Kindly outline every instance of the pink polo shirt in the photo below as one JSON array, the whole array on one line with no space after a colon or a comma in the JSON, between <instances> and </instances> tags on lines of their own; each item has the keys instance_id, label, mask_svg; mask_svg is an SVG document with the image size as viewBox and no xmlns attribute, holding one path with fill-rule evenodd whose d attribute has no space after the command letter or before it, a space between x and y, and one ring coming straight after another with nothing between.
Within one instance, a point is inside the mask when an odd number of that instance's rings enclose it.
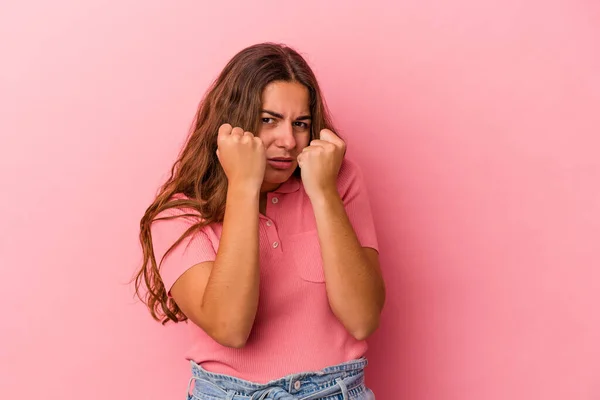
<instances>
[{"instance_id":1,"label":"pink polo shirt","mask_svg":"<svg viewBox=\"0 0 600 400\"><path fill-rule=\"evenodd\" d=\"M193 344L186 354L186 358L200 364L208 371L230 375L246 380L263 383L294 373L317 370L363 356L367 348L366 342L354 339L333 314L327 299L322 261L315 219L311 203L305 192L300 179L293 177L268 196L266 215L260 215L259 226L260 260L260 293L258 310L253 329L245 347L238 349L227 348L217 343L195 324L187 322L193 338ZM362 246L379 249L367 191L360 171L356 164L345 158L339 174L338 187L348 216ZM185 240L166 257L160 267L161 277L167 289L189 268L202 262L215 260L223 224L213 224ZM153 222L152 235L155 253L158 262L166 251L195 220L191 217ZM171 209L168 213L181 212Z\"/></svg>"}]
</instances>

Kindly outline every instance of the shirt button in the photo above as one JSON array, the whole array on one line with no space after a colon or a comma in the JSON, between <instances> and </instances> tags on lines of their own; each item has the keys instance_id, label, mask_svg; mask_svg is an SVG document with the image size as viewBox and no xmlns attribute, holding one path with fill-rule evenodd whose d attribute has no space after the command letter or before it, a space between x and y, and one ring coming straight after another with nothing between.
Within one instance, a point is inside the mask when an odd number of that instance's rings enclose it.
<instances>
[{"instance_id":1,"label":"shirt button","mask_svg":"<svg viewBox=\"0 0 600 400\"><path fill-rule=\"evenodd\" d=\"M270 222L269 219L266 223L266 224L268 227L272 226L271 220Z\"/></svg>"},{"instance_id":2,"label":"shirt button","mask_svg":"<svg viewBox=\"0 0 600 400\"><path fill-rule=\"evenodd\" d=\"M279 203L278 202L278 198L277 197L273 197L272 199L272 203L275 204Z\"/></svg>"},{"instance_id":3,"label":"shirt button","mask_svg":"<svg viewBox=\"0 0 600 400\"><path fill-rule=\"evenodd\" d=\"M299 390L301 386L301 382L300 381L296 381L294 384L294 388L297 390Z\"/></svg>"},{"instance_id":4,"label":"shirt button","mask_svg":"<svg viewBox=\"0 0 600 400\"><path fill-rule=\"evenodd\" d=\"M280 244L276 241L277 242L273 242L272 246L274 247L272 248L277 248L279 245Z\"/></svg>"}]
</instances>

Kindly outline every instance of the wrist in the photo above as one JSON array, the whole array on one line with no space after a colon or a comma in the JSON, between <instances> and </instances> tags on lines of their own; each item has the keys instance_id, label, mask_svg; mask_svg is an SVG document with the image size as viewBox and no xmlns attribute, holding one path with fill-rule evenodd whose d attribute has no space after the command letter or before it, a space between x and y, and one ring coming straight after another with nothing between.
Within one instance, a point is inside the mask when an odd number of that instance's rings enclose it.
<instances>
[{"instance_id":1,"label":"wrist","mask_svg":"<svg viewBox=\"0 0 600 400\"><path fill-rule=\"evenodd\" d=\"M258 201L260 194L260 188L254 185L246 183L233 183L233 182L228 185L227 194L228 197L242 198L247 199L252 199L256 198Z\"/></svg>"},{"instance_id":2,"label":"wrist","mask_svg":"<svg viewBox=\"0 0 600 400\"><path fill-rule=\"evenodd\" d=\"M337 189L334 185L333 187L325 189L320 190L313 194L309 196L312 204L316 206L333 202L341 202L341 197Z\"/></svg>"}]
</instances>

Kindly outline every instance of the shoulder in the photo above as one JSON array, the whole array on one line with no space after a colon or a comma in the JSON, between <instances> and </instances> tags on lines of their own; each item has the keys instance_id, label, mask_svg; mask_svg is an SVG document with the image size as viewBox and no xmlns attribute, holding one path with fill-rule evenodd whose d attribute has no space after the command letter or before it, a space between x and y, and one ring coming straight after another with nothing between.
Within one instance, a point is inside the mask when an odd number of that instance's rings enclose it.
<instances>
[{"instance_id":1,"label":"shoulder","mask_svg":"<svg viewBox=\"0 0 600 400\"><path fill-rule=\"evenodd\" d=\"M340 176L352 176L362 174L362 170L360 166L356 161L352 159L347 156L345 156L342 162L342 164L340 170Z\"/></svg>"},{"instance_id":2,"label":"shoulder","mask_svg":"<svg viewBox=\"0 0 600 400\"><path fill-rule=\"evenodd\" d=\"M172 241L172 236L177 235L181 235L193 226L203 222L200 213L192 206L193 200L181 194L176 194L170 198L167 204L169 207L164 209L157 214L152 220L150 228L154 238L167 238Z\"/></svg>"},{"instance_id":3,"label":"shoulder","mask_svg":"<svg viewBox=\"0 0 600 400\"><path fill-rule=\"evenodd\" d=\"M182 194L175 194L168 200L167 204L169 207L161 211L154 217L153 222L178 219L179 220L185 220L189 222L201 222L201 215L192 205L194 200Z\"/></svg>"},{"instance_id":4,"label":"shoulder","mask_svg":"<svg viewBox=\"0 0 600 400\"><path fill-rule=\"evenodd\" d=\"M218 238L215 233L212 224L208 224L201 216L199 212L194 206L194 201L182 195L177 195L170 198L168 203L169 207L158 213L153 219L150 227L152 243L156 254L160 255L165 253L172 245L185 241L186 249L191 243L197 251L199 246L203 248L207 248L218 242Z\"/></svg>"},{"instance_id":5,"label":"shoulder","mask_svg":"<svg viewBox=\"0 0 600 400\"><path fill-rule=\"evenodd\" d=\"M361 168L358 163L351 159L347 157L345 157L340 168L338 176L338 180L337 184L339 193L343 196L347 193L359 189L361 189L364 184L364 179L363 172Z\"/></svg>"}]
</instances>

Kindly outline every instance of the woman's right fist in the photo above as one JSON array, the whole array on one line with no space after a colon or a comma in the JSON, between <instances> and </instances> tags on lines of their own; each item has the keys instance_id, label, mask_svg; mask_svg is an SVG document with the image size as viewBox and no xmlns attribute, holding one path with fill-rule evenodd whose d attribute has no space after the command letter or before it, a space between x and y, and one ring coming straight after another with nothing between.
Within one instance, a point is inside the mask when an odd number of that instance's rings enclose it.
<instances>
[{"instance_id":1,"label":"woman's right fist","mask_svg":"<svg viewBox=\"0 0 600 400\"><path fill-rule=\"evenodd\" d=\"M260 189L263 182L266 164L266 157L264 144L260 138L256 137L250 132L244 132L242 128L237 127L233 128L230 124L224 124L219 127L217 142L217 156L229 181L229 185L242 185L247 186L253 189Z\"/></svg>"}]
</instances>

